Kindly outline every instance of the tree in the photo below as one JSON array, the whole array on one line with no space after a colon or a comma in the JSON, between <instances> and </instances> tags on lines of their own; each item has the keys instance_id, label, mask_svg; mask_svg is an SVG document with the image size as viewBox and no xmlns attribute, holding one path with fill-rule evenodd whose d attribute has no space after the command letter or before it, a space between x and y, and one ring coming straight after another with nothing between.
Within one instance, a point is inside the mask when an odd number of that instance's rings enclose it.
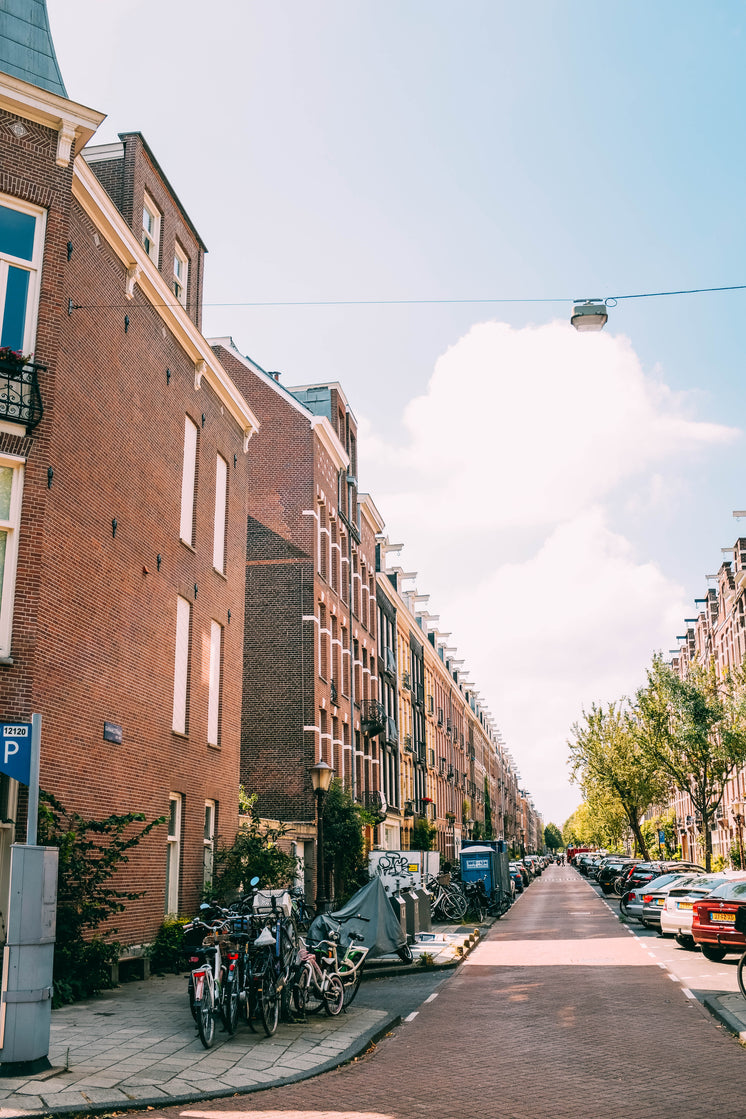
<instances>
[{"instance_id":1,"label":"tree","mask_svg":"<svg viewBox=\"0 0 746 1119\"><path fill-rule=\"evenodd\" d=\"M433 849L437 829L435 825L429 821L424 817L419 817L414 822L410 845L411 850L417 850L428 851Z\"/></svg>"},{"instance_id":2,"label":"tree","mask_svg":"<svg viewBox=\"0 0 746 1119\"><path fill-rule=\"evenodd\" d=\"M712 856L712 822L725 790L726 783L735 771L746 763L746 680L743 669L727 674L719 681L713 664L705 666L695 661L683 680L657 656L648 672L648 683L636 693L638 739L647 757L664 772L676 788L689 796L698 816L699 829L703 839L706 869L710 871Z\"/></svg>"},{"instance_id":3,"label":"tree","mask_svg":"<svg viewBox=\"0 0 746 1119\"><path fill-rule=\"evenodd\" d=\"M324 800L323 815L325 864L324 873L326 882L331 876L333 884L332 896L338 908L368 881L368 876L363 833L363 826L372 823L372 816L354 801L351 794L338 778L334 778Z\"/></svg>"},{"instance_id":4,"label":"tree","mask_svg":"<svg viewBox=\"0 0 746 1119\"><path fill-rule=\"evenodd\" d=\"M297 872L297 859L281 847L281 841L286 833L285 825L273 827L262 820L258 814L256 794L249 796L241 785L239 791L239 806L242 822L232 844L218 842L215 852L212 881L205 885L205 899L227 904L246 889L254 876L259 877L261 888L277 888L291 884Z\"/></svg>"},{"instance_id":5,"label":"tree","mask_svg":"<svg viewBox=\"0 0 746 1119\"><path fill-rule=\"evenodd\" d=\"M573 779L580 784L588 800L610 797L622 810L642 858L649 859L648 848L640 825L643 816L650 807L666 798L669 780L656 758L643 748L633 712L624 701L620 704L613 703L606 707L593 705L589 713L583 712L583 721L573 725L570 749Z\"/></svg>"},{"instance_id":6,"label":"tree","mask_svg":"<svg viewBox=\"0 0 746 1119\"><path fill-rule=\"evenodd\" d=\"M74 812L67 812L54 795L41 791L39 805L38 844L59 847L56 931L53 968L54 978L53 1004L57 1006L82 999L112 986L112 965L119 956L120 945L114 938L118 930L109 927L103 935L95 933L100 926L125 909L125 902L141 898L144 892L122 891L112 885L111 880L122 865L128 862L128 852L155 828L167 820L162 816L141 827L134 827L146 820L143 813L115 814L101 820L87 819Z\"/></svg>"},{"instance_id":7,"label":"tree","mask_svg":"<svg viewBox=\"0 0 746 1119\"><path fill-rule=\"evenodd\" d=\"M544 832L544 839L545 845L550 851L555 852L563 846L563 839L560 830L556 824L552 823L548 823L545 827Z\"/></svg>"}]
</instances>

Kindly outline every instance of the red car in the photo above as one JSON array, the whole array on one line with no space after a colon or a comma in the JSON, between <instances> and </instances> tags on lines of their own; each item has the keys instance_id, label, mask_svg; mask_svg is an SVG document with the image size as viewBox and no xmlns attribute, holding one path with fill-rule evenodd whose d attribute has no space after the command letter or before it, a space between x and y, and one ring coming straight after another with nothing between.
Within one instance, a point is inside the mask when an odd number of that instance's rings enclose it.
<instances>
[{"instance_id":1,"label":"red car","mask_svg":"<svg viewBox=\"0 0 746 1119\"><path fill-rule=\"evenodd\" d=\"M746 935L738 931L735 926L737 911L741 905L746 905L746 880L725 881L708 896L694 903L693 908L692 935L696 944L700 946L704 957L712 961L719 962L729 953L743 953L746 949Z\"/></svg>"}]
</instances>

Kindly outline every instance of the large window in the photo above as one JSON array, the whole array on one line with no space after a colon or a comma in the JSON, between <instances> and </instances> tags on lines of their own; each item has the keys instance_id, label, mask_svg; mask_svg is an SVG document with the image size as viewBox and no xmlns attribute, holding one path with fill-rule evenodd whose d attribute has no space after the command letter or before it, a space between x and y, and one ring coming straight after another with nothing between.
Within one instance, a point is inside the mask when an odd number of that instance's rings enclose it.
<instances>
[{"instance_id":1,"label":"large window","mask_svg":"<svg viewBox=\"0 0 746 1119\"><path fill-rule=\"evenodd\" d=\"M218 572L225 573L225 545L227 498L227 480L228 470L226 461L218 454L216 463L215 505L214 522L213 565Z\"/></svg>"},{"instance_id":2,"label":"large window","mask_svg":"<svg viewBox=\"0 0 746 1119\"><path fill-rule=\"evenodd\" d=\"M179 875L181 843L182 797L179 793L170 793L169 798L169 811L166 867L165 914L176 915L179 910Z\"/></svg>"},{"instance_id":3,"label":"large window","mask_svg":"<svg viewBox=\"0 0 746 1119\"><path fill-rule=\"evenodd\" d=\"M21 461L0 456L0 656L10 657L14 597L18 550L18 538L21 513L21 506L23 479L23 466Z\"/></svg>"},{"instance_id":4,"label":"large window","mask_svg":"<svg viewBox=\"0 0 746 1119\"><path fill-rule=\"evenodd\" d=\"M142 242L149 257L158 265L161 218L159 211L150 197L145 193L143 207Z\"/></svg>"},{"instance_id":5,"label":"large window","mask_svg":"<svg viewBox=\"0 0 746 1119\"><path fill-rule=\"evenodd\" d=\"M177 600L174 682L173 731L185 735L188 730L188 690L191 607L189 601L179 596Z\"/></svg>"},{"instance_id":6,"label":"large window","mask_svg":"<svg viewBox=\"0 0 746 1119\"><path fill-rule=\"evenodd\" d=\"M4 198L0 202L0 311L3 320L0 329L0 346L28 354L34 351L40 275L43 251L45 215L44 211Z\"/></svg>"},{"instance_id":7,"label":"large window","mask_svg":"<svg viewBox=\"0 0 746 1119\"><path fill-rule=\"evenodd\" d=\"M177 243L174 252L174 270L173 289L177 299L183 306L186 306L187 296L188 266L188 259L186 255Z\"/></svg>"},{"instance_id":8,"label":"large window","mask_svg":"<svg viewBox=\"0 0 746 1119\"><path fill-rule=\"evenodd\" d=\"M220 719L222 626L218 623L212 620L210 638L209 686L208 705L208 744L215 746L220 745Z\"/></svg>"},{"instance_id":9,"label":"large window","mask_svg":"<svg viewBox=\"0 0 746 1119\"><path fill-rule=\"evenodd\" d=\"M194 511L196 480L198 431L196 424L187 416L185 420L185 426L180 523L180 538L189 545L194 545Z\"/></svg>"},{"instance_id":10,"label":"large window","mask_svg":"<svg viewBox=\"0 0 746 1119\"><path fill-rule=\"evenodd\" d=\"M216 806L215 801L210 800L205 802L204 836L203 843L203 884L206 890L211 886L213 877L216 818Z\"/></svg>"}]
</instances>

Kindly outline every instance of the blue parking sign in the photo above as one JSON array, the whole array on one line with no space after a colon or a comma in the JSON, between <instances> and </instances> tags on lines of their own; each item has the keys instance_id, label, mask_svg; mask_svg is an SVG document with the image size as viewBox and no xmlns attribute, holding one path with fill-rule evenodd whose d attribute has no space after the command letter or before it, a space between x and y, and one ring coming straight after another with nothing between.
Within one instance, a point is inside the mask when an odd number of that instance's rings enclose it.
<instances>
[{"instance_id":1,"label":"blue parking sign","mask_svg":"<svg viewBox=\"0 0 746 1119\"><path fill-rule=\"evenodd\" d=\"M32 723L0 723L0 772L27 786L30 784L32 742Z\"/></svg>"}]
</instances>

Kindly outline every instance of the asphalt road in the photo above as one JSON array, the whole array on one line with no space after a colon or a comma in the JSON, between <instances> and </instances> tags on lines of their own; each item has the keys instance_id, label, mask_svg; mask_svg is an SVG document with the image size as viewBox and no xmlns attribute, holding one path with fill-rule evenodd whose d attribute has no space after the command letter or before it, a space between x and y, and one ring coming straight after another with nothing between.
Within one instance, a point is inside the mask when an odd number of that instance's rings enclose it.
<instances>
[{"instance_id":1,"label":"asphalt road","mask_svg":"<svg viewBox=\"0 0 746 1119\"><path fill-rule=\"evenodd\" d=\"M586 881L570 868L554 866L542 875L456 971L435 986L415 1014L359 1061L296 1085L183 1108L148 1112L150 1119L178 1115L187 1119L383 1119L644 1119L737 1119L746 1115L743 1088L746 1071L746 1053L650 954L643 939L632 935Z\"/></svg>"}]
</instances>

